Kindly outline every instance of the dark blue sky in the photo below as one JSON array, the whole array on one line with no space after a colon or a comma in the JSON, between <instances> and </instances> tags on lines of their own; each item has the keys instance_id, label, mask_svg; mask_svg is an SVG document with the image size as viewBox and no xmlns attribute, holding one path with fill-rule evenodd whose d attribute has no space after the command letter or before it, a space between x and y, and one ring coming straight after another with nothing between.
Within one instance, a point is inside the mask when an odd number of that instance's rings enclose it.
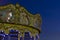
<instances>
[{"instance_id":1,"label":"dark blue sky","mask_svg":"<svg viewBox=\"0 0 60 40\"><path fill-rule=\"evenodd\" d=\"M42 24L41 29L42 31L40 37L41 40L60 40L60 0L2 0L4 1L1 0L0 3L0 5L5 5L3 4L11 3L16 4L17 1L21 6L23 6L30 12L34 14L36 14L38 11L41 15L42 19Z\"/></svg>"}]
</instances>

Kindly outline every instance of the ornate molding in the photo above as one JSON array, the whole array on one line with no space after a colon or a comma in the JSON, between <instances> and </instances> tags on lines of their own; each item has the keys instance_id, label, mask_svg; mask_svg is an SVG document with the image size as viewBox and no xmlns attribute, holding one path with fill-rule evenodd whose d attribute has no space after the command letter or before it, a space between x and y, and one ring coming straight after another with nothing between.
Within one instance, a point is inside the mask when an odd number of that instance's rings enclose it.
<instances>
[{"instance_id":1,"label":"ornate molding","mask_svg":"<svg viewBox=\"0 0 60 40\"><path fill-rule=\"evenodd\" d=\"M12 4L8 4L10 5L0 6L0 23L11 23L15 24L26 25L37 29L40 30L41 21L41 17L40 14L36 14L34 15L29 12L23 7L18 4L14 5ZM12 28L13 28L13 27L12 26Z\"/></svg>"}]
</instances>

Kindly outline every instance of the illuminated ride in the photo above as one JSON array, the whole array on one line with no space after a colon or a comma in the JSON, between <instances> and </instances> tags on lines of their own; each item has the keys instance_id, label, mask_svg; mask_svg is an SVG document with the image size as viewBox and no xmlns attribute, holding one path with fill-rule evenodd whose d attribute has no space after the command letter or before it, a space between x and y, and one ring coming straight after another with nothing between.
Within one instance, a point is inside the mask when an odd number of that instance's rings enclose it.
<instances>
[{"instance_id":1,"label":"illuminated ride","mask_svg":"<svg viewBox=\"0 0 60 40\"><path fill-rule=\"evenodd\" d=\"M40 28L41 24L41 19L40 14L32 14L28 12L25 8L17 4L16 5L10 4L9 5L1 6L0 7L0 40L40 40L40 30L41 32Z\"/></svg>"}]
</instances>

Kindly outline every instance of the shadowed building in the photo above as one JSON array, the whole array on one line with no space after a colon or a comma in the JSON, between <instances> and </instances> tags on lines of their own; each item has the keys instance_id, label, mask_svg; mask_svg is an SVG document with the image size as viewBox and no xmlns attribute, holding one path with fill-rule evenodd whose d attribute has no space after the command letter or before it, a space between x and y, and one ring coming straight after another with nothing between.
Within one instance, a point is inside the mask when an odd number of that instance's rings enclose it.
<instances>
[{"instance_id":1,"label":"shadowed building","mask_svg":"<svg viewBox=\"0 0 60 40\"><path fill-rule=\"evenodd\" d=\"M1 6L0 7L0 40L40 40L40 33L41 27L40 29L41 23L41 19L40 14L32 14L28 12L25 8L17 4L16 5L10 4L9 5Z\"/></svg>"}]
</instances>

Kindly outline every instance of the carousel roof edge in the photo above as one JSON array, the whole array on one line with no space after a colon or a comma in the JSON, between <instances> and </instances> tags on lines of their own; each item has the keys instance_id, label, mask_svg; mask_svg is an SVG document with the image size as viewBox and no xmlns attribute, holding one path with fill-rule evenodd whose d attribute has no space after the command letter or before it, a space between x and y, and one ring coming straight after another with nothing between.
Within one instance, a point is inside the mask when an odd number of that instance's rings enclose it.
<instances>
[{"instance_id":1,"label":"carousel roof edge","mask_svg":"<svg viewBox=\"0 0 60 40\"><path fill-rule=\"evenodd\" d=\"M34 18L38 18L39 19L35 21L38 21L39 20L40 24L39 22L40 25L39 24L39 28L42 22L41 23L41 18L40 14L36 13L38 14L34 14L34 15L27 11L27 9L22 6L18 4L13 5L15 4L8 4L6 5L0 6L0 11L2 9L3 10L7 8L10 8L21 9L26 12L27 15ZM27 25L30 26L32 25ZM38 30L37 27L36 29Z\"/></svg>"}]
</instances>

